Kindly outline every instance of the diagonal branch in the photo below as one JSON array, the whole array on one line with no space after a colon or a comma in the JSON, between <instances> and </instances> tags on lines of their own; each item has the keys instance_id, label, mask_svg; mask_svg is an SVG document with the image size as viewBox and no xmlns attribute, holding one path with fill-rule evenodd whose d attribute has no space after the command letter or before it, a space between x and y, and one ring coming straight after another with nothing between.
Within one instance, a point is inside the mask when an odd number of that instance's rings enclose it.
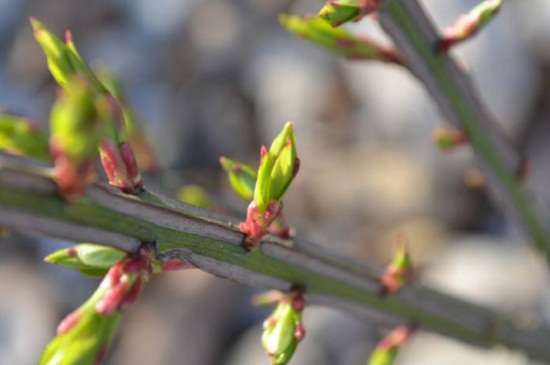
<instances>
[{"instance_id":1,"label":"diagonal branch","mask_svg":"<svg viewBox=\"0 0 550 365\"><path fill-rule=\"evenodd\" d=\"M299 241L294 242L269 239L262 242L259 247L249 252L242 245L243 235L225 220L200 209L176 202L151 192L145 192L139 197L125 195L105 185L95 184L89 187L84 198L74 203L66 203L56 194L56 186L43 169L22 166L0 155L0 225L8 225L18 229L40 231L46 234L78 241L88 241L120 248L130 252L137 250L140 242L155 244L160 257L164 259L176 258L187 261L207 272L249 285L286 290L299 286L306 288L310 302L336 307L388 325L407 324L483 347L499 344L522 350L533 359L546 360L550 359L550 329L542 326L535 329L524 329L489 310L438 292L419 284L412 284L393 296L382 297L379 281L381 269L373 265L358 263L311 244Z\"/></svg>"},{"instance_id":2,"label":"diagonal branch","mask_svg":"<svg viewBox=\"0 0 550 365\"><path fill-rule=\"evenodd\" d=\"M488 180L490 191L496 201L502 206L509 217L513 219L545 256L550 264L550 234L547 224L548 220L541 207L542 202L535 197L522 186L518 173L524 162L502 134L492 117L482 104L467 75L447 53L436 51L440 38L433 24L417 0L381 0L381 7L379 13L379 20L383 28L391 37L400 51L408 67L425 86L448 120L466 133L482 168Z\"/></svg>"}]
</instances>

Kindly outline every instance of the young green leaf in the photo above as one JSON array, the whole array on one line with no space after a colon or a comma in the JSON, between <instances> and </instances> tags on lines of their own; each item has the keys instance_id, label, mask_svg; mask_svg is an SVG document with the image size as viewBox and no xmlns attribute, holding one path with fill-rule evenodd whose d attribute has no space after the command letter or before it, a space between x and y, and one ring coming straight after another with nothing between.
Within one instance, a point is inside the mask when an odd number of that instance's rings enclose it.
<instances>
[{"instance_id":1,"label":"young green leaf","mask_svg":"<svg viewBox=\"0 0 550 365\"><path fill-rule=\"evenodd\" d=\"M251 201L254 196L254 192L257 178L257 174L255 170L246 164L222 156L220 159L220 163L228 175L229 181L236 193L246 201Z\"/></svg>"},{"instance_id":2,"label":"young green leaf","mask_svg":"<svg viewBox=\"0 0 550 365\"><path fill-rule=\"evenodd\" d=\"M87 243L80 243L71 248L59 250L47 256L44 260L46 262L63 266L77 270L84 274L95 277L101 277L105 275L109 269L127 255L122 251L106 246Z\"/></svg>"},{"instance_id":3,"label":"young green leaf","mask_svg":"<svg viewBox=\"0 0 550 365\"><path fill-rule=\"evenodd\" d=\"M327 2L323 8L319 12L318 16L323 19L329 23L334 27L336 27L347 22L353 21L357 21L361 19L363 15L361 9L361 0L340 0L338 1L331 1Z\"/></svg>"},{"instance_id":4,"label":"young green leaf","mask_svg":"<svg viewBox=\"0 0 550 365\"><path fill-rule=\"evenodd\" d=\"M38 42L46 56L49 70L56 81L59 85L63 86L67 85L69 77L75 74L75 70L69 59L67 46L56 36L47 30L42 23L35 18L31 17L30 22L33 29L35 39Z\"/></svg>"},{"instance_id":5,"label":"young green leaf","mask_svg":"<svg viewBox=\"0 0 550 365\"><path fill-rule=\"evenodd\" d=\"M322 47L334 53L347 58L353 59L376 60L391 63L401 64L401 60L397 53L394 49L384 46L373 40L365 38L359 38L352 35L346 30L342 28L335 28L328 22L318 17L299 17L282 14L279 18L280 22L288 31L301 37L312 43Z\"/></svg>"}]
</instances>

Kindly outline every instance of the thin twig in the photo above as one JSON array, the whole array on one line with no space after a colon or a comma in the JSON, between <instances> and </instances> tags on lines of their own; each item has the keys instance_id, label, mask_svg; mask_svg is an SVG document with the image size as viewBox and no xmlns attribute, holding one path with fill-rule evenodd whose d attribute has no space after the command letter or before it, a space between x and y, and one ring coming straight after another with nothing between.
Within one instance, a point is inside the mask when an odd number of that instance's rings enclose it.
<instances>
[{"instance_id":1,"label":"thin twig","mask_svg":"<svg viewBox=\"0 0 550 365\"><path fill-rule=\"evenodd\" d=\"M423 83L448 120L466 133L480 164L481 168L487 177L489 189L493 197L502 207L507 214L546 257L547 262L550 263L550 235L545 212L541 208L542 200L536 198L533 192L527 192L517 175L523 161L500 131L493 118L481 103L477 94L468 77L449 54L436 50L440 38L433 24L417 0L381 0L381 7L379 11L379 20L382 27L392 38L412 73Z\"/></svg>"}]
</instances>

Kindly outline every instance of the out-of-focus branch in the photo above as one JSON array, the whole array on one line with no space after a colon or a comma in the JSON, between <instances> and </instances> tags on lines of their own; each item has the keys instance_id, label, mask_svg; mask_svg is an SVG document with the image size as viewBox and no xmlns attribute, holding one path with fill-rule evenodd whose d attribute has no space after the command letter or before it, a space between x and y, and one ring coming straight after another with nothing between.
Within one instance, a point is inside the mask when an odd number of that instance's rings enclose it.
<instances>
[{"instance_id":1,"label":"out-of-focus branch","mask_svg":"<svg viewBox=\"0 0 550 365\"><path fill-rule=\"evenodd\" d=\"M425 86L444 114L450 121L466 133L482 168L487 178L490 191L495 199L501 204L504 210L522 229L540 251L545 254L547 260L550 264L550 235L545 212L540 208L542 203L522 186L521 179L518 174L525 162L512 147L503 135L499 133L499 129L492 117L482 104L467 75L457 64L449 54L438 49L440 37L428 16L417 0L381 0L378 14L381 25L394 41L408 67Z\"/></svg>"},{"instance_id":2,"label":"out-of-focus branch","mask_svg":"<svg viewBox=\"0 0 550 365\"><path fill-rule=\"evenodd\" d=\"M148 191L136 197L119 193L115 188L96 183L87 189L84 198L69 204L59 197L54 183L44 170L22 165L0 156L0 225L7 225L25 231L38 231L50 235L73 240L92 242L116 247L135 253L142 241L155 246L161 259L177 258L190 263L207 272L245 284L288 291L296 286L305 288L309 302L332 306L390 325L406 324L483 347L500 344L521 350L534 359L545 360L550 359L550 328L524 329L489 310L440 293L417 283L411 284L392 296L381 296L380 269L373 265L357 263L315 245L299 241L292 242L268 238L252 251L248 251L242 246L243 235L231 224L222 218Z\"/></svg>"}]
</instances>

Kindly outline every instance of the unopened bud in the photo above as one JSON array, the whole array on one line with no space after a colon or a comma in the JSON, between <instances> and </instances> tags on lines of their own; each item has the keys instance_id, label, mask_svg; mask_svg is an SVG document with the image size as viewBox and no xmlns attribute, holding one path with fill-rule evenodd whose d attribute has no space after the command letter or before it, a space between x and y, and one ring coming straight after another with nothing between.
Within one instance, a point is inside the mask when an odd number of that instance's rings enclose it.
<instances>
[{"instance_id":1,"label":"unopened bud","mask_svg":"<svg viewBox=\"0 0 550 365\"><path fill-rule=\"evenodd\" d=\"M125 127L123 113L119 103L112 95L105 95L104 99L106 113L105 118L107 121L107 131L106 136L101 142L99 146L101 161L108 178L110 184L119 188L124 192L133 194L139 191L142 187L141 175L132 149L128 141Z\"/></svg>"},{"instance_id":2,"label":"unopened bud","mask_svg":"<svg viewBox=\"0 0 550 365\"><path fill-rule=\"evenodd\" d=\"M112 266L100 285L98 290L102 290L102 293L94 304L96 311L103 315L110 315L116 312L121 312L127 309L135 300L140 293L143 286L149 279L154 270L154 251L148 246L142 246L139 257L126 257L113 266Z\"/></svg>"},{"instance_id":3,"label":"unopened bud","mask_svg":"<svg viewBox=\"0 0 550 365\"><path fill-rule=\"evenodd\" d=\"M305 331L302 321L302 314L303 306L300 305L294 306L294 300L303 300L302 294L293 294L279 301L278 305L274 312L264 323L264 330L262 336L262 344L267 354L270 358L273 364L280 365L285 364L290 360L296 349L298 344L305 337Z\"/></svg>"},{"instance_id":4,"label":"unopened bud","mask_svg":"<svg viewBox=\"0 0 550 365\"><path fill-rule=\"evenodd\" d=\"M100 113L96 105L96 95L92 91L88 82L80 77L73 77L61 93L51 110L50 119L51 131L50 150L55 166L55 179L59 187L61 194L68 198L72 198L81 195L86 185L90 183L94 177L93 161L97 155L97 149L100 139L104 136L106 122L100 117Z\"/></svg>"},{"instance_id":5,"label":"unopened bud","mask_svg":"<svg viewBox=\"0 0 550 365\"><path fill-rule=\"evenodd\" d=\"M404 326L399 326L389 333L378 345L373 352L369 360L368 365L393 365L399 350L408 339L412 332L411 328Z\"/></svg>"},{"instance_id":6,"label":"unopened bud","mask_svg":"<svg viewBox=\"0 0 550 365\"><path fill-rule=\"evenodd\" d=\"M459 18L451 27L444 31L444 35L438 45L438 50L441 52L445 52L455 45L471 38L476 34L492 20L498 12L503 4L503 0L485 0L466 14L459 17Z\"/></svg>"},{"instance_id":7,"label":"unopened bud","mask_svg":"<svg viewBox=\"0 0 550 365\"><path fill-rule=\"evenodd\" d=\"M462 132L456 129L450 128L441 128L436 130L433 134L432 138L436 146L442 151L449 151L457 147L464 145L467 141L466 135Z\"/></svg>"},{"instance_id":8,"label":"unopened bud","mask_svg":"<svg viewBox=\"0 0 550 365\"><path fill-rule=\"evenodd\" d=\"M142 171L153 173L158 169L158 163L153 149L146 135L144 127L140 119L137 117L135 112L125 105L123 86L113 73L104 66L99 65L94 71L101 83L115 99L119 102L121 107L127 135L127 140L131 145L137 160L139 166Z\"/></svg>"},{"instance_id":9,"label":"unopened bud","mask_svg":"<svg viewBox=\"0 0 550 365\"><path fill-rule=\"evenodd\" d=\"M386 270L381 278L381 283L384 294L389 295L393 294L405 286L409 282L412 272L412 264L406 243L405 242L401 242L400 246L395 254L393 259L386 269Z\"/></svg>"},{"instance_id":10,"label":"unopened bud","mask_svg":"<svg viewBox=\"0 0 550 365\"><path fill-rule=\"evenodd\" d=\"M297 173L299 166L299 162L296 151L296 143L293 128L293 123L288 122L281 133L276 137L267 153L263 154L258 171L258 175L254 193L254 201L259 212L265 212L272 201L280 201Z\"/></svg>"},{"instance_id":11,"label":"unopened bud","mask_svg":"<svg viewBox=\"0 0 550 365\"><path fill-rule=\"evenodd\" d=\"M269 150L263 145L260 154L260 165L258 170L257 179L254 190L253 200L250 204L247 210L247 217L246 221L240 224L240 230L247 235L246 245L250 248L255 247L260 240L268 233L269 228L273 221L279 217L283 206L281 201L283 197L299 169L299 161L296 151L296 144L293 129L293 123L288 122L281 133L274 140Z\"/></svg>"}]
</instances>

